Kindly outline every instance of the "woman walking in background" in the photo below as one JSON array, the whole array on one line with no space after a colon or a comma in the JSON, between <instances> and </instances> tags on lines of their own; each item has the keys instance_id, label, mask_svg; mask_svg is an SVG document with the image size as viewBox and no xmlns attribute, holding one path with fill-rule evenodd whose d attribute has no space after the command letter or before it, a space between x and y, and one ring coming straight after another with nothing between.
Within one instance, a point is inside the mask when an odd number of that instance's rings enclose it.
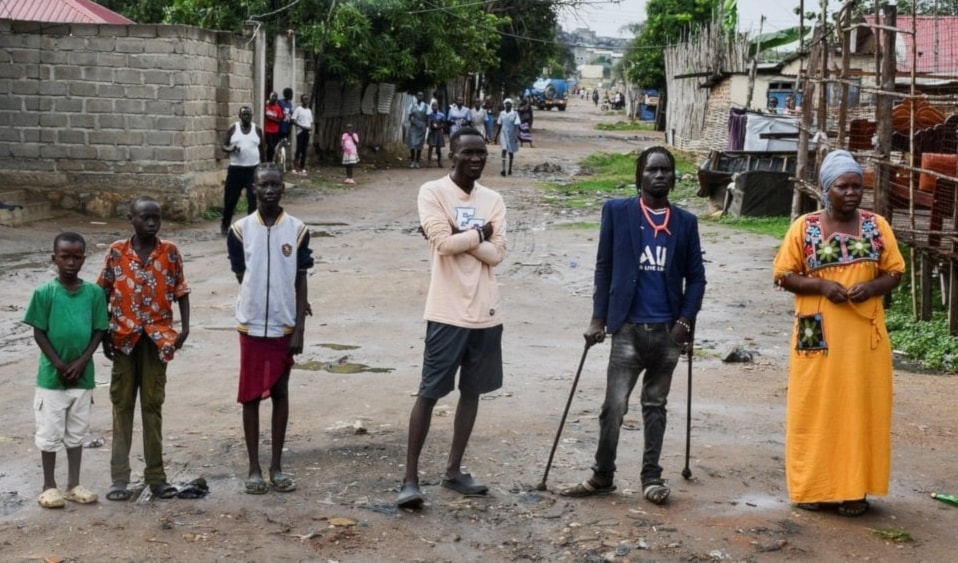
<instances>
[{"instance_id":1,"label":"woman walking in background","mask_svg":"<svg viewBox=\"0 0 958 563\"><path fill-rule=\"evenodd\" d=\"M428 116L429 129L427 137L427 143L428 147L427 154L427 167L431 167L431 162L433 150L435 148L438 162L438 167L442 168L442 149L444 146L444 137L445 115L439 109L438 102L433 101L431 105L431 111Z\"/></svg>"},{"instance_id":2,"label":"woman walking in background","mask_svg":"<svg viewBox=\"0 0 958 563\"><path fill-rule=\"evenodd\" d=\"M416 101L411 104L407 112L407 121L408 129L406 142L410 152L410 168L416 169L420 168L421 152L426 139L429 108L423 100L424 95L423 92L417 92L416 97Z\"/></svg>"},{"instance_id":3,"label":"woman walking in background","mask_svg":"<svg viewBox=\"0 0 958 563\"><path fill-rule=\"evenodd\" d=\"M528 97L521 99L518 114L520 123L517 135L520 146L525 143L529 143L530 148L533 148L532 139L533 109Z\"/></svg>"}]
</instances>

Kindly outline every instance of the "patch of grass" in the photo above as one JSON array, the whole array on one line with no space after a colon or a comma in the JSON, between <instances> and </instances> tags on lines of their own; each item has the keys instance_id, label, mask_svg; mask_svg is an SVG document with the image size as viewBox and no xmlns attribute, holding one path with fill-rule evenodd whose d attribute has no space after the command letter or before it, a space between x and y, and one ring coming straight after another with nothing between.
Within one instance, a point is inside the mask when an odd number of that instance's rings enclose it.
<instances>
[{"instance_id":1,"label":"patch of grass","mask_svg":"<svg viewBox=\"0 0 958 563\"><path fill-rule=\"evenodd\" d=\"M778 239L783 239L791 223L790 217L734 217L725 215L718 219L704 218L703 220L713 221L719 224L750 232L769 235Z\"/></svg>"},{"instance_id":2,"label":"patch of grass","mask_svg":"<svg viewBox=\"0 0 958 563\"><path fill-rule=\"evenodd\" d=\"M870 531L881 539L895 543L912 543L915 541L913 537L910 533L903 530L895 529L877 529L869 528Z\"/></svg>"},{"instance_id":3,"label":"patch of grass","mask_svg":"<svg viewBox=\"0 0 958 563\"><path fill-rule=\"evenodd\" d=\"M933 308L931 321L916 321L912 306L910 276L906 271L901 283L892 293L892 304L886 311L886 323L893 349L920 363L923 367L948 373L958 372L958 338L949 335L947 313L941 302L940 291L936 284L932 297Z\"/></svg>"},{"instance_id":4,"label":"patch of grass","mask_svg":"<svg viewBox=\"0 0 958 563\"><path fill-rule=\"evenodd\" d=\"M213 207L207 209L203 212L202 216L204 220L213 220L222 218L222 207Z\"/></svg>"},{"instance_id":5,"label":"patch of grass","mask_svg":"<svg viewBox=\"0 0 958 563\"><path fill-rule=\"evenodd\" d=\"M618 121L614 123L601 123L597 124L596 129L606 131L628 131L637 130L650 131L654 130L654 125L652 122L630 121Z\"/></svg>"},{"instance_id":6,"label":"patch of grass","mask_svg":"<svg viewBox=\"0 0 958 563\"><path fill-rule=\"evenodd\" d=\"M599 205L608 198L625 197L636 195L636 188L634 184L636 153L593 153L581 161L582 174L576 177L573 182L565 184L552 183L542 185L547 192L544 198L550 204L569 209L581 209ZM698 167L691 156L677 151L672 151L676 158L677 176L676 188L670 198L675 201L693 195L697 189L697 181L693 173Z\"/></svg>"}]
</instances>

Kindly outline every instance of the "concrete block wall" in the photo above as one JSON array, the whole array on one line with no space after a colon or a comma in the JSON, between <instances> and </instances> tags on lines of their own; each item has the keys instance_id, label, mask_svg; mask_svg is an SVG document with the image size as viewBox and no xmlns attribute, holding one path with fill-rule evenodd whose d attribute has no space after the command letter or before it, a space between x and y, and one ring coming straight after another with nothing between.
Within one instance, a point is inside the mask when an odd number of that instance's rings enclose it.
<instances>
[{"instance_id":1,"label":"concrete block wall","mask_svg":"<svg viewBox=\"0 0 958 563\"><path fill-rule=\"evenodd\" d=\"M123 215L127 201L134 195L149 194L165 202L168 218L188 221L219 201L225 166L218 148L221 135L235 118L239 107L253 99L253 49L246 38L184 26L60 24L0 20L0 181L8 188L20 188L41 194L56 205L100 216Z\"/></svg>"}]
</instances>

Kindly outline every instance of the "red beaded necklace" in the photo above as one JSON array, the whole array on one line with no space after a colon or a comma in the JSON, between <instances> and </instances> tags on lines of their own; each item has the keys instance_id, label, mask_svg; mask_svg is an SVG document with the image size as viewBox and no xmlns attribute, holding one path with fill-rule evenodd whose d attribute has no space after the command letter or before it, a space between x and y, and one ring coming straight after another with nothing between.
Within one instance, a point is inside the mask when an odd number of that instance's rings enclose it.
<instances>
[{"instance_id":1,"label":"red beaded necklace","mask_svg":"<svg viewBox=\"0 0 958 563\"><path fill-rule=\"evenodd\" d=\"M666 234L671 235L671 233L668 228L670 217L670 206L666 206L664 214L664 221L662 225L657 225L650 215L649 209L641 198L639 198L639 205L647 221L653 227L654 239L661 232L665 232Z\"/></svg>"}]
</instances>

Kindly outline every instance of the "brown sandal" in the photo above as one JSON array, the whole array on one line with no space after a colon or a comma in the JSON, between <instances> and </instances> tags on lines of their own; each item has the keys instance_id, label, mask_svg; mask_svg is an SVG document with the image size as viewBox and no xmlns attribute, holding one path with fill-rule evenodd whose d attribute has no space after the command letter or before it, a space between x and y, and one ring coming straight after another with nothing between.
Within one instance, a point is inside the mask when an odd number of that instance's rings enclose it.
<instances>
[{"instance_id":1,"label":"brown sandal","mask_svg":"<svg viewBox=\"0 0 958 563\"><path fill-rule=\"evenodd\" d=\"M864 497L863 499L850 501L845 501L839 504L837 508L837 513L842 516L847 517L858 517L868 512L870 506L867 500Z\"/></svg>"},{"instance_id":2,"label":"brown sandal","mask_svg":"<svg viewBox=\"0 0 958 563\"><path fill-rule=\"evenodd\" d=\"M572 487L567 488L560 491L560 495L575 498L580 498L597 495L609 494L616 490L616 486L610 482L608 485L601 485L591 478Z\"/></svg>"}]
</instances>

